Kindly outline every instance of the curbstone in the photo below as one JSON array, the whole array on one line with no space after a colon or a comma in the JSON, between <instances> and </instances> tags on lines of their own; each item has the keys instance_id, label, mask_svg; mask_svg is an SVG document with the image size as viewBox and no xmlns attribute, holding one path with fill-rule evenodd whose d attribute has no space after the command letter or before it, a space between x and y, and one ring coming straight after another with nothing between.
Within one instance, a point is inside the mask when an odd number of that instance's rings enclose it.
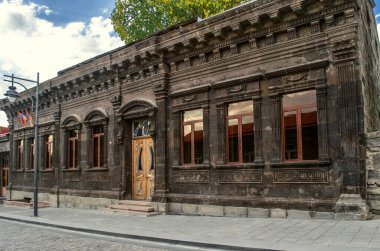
<instances>
[{"instance_id":1,"label":"curbstone","mask_svg":"<svg viewBox=\"0 0 380 251\"><path fill-rule=\"evenodd\" d=\"M271 208L270 213L271 218L286 218L287 214L287 211L284 209L272 209Z\"/></svg>"},{"instance_id":2,"label":"curbstone","mask_svg":"<svg viewBox=\"0 0 380 251\"><path fill-rule=\"evenodd\" d=\"M253 218L269 218L269 213L270 213L268 209L258 208L248 208L248 217Z\"/></svg>"},{"instance_id":3,"label":"curbstone","mask_svg":"<svg viewBox=\"0 0 380 251\"><path fill-rule=\"evenodd\" d=\"M192 204L182 204L182 211L184 215L198 215L198 205Z\"/></svg>"},{"instance_id":4,"label":"curbstone","mask_svg":"<svg viewBox=\"0 0 380 251\"><path fill-rule=\"evenodd\" d=\"M334 219L335 217L335 213L331 212L315 212L315 214L313 218L314 219Z\"/></svg>"},{"instance_id":5,"label":"curbstone","mask_svg":"<svg viewBox=\"0 0 380 251\"><path fill-rule=\"evenodd\" d=\"M247 217L248 215L248 209L245 207L233 207L227 206L225 207L224 208L224 215L227 217Z\"/></svg>"},{"instance_id":6,"label":"curbstone","mask_svg":"<svg viewBox=\"0 0 380 251\"><path fill-rule=\"evenodd\" d=\"M311 216L310 211L294 210L287 210L287 218L292 219L298 219L307 220L311 219Z\"/></svg>"},{"instance_id":7,"label":"curbstone","mask_svg":"<svg viewBox=\"0 0 380 251\"><path fill-rule=\"evenodd\" d=\"M198 215L207 216L220 216L218 217L224 216L224 213L223 206L204 205L203 205L198 205Z\"/></svg>"},{"instance_id":8,"label":"curbstone","mask_svg":"<svg viewBox=\"0 0 380 251\"><path fill-rule=\"evenodd\" d=\"M170 203L169 208L171 213L178 214L182 214L182 204L180 203Z\"/></svg>"}]
</instances>

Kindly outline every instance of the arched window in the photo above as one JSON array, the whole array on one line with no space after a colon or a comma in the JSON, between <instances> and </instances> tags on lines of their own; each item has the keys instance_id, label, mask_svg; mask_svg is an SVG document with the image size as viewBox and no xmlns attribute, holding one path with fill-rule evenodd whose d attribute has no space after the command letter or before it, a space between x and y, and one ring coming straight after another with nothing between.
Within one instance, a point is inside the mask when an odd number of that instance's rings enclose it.
<instances>
[{"instance_id":1,"label":"arched window","mask_svg":"<svg viewBox=\"0 0 380 251\"><path fill-rule=\"evenodd\" d=\"M79 168L80 159L80 145L81 123L78 115L74 115L65 119L63 123L62 122L62 127L64 138L63 156L66 169L75 169ZM53 141L53 135L48 135L52 137L45 138L46 148L46 154L53 154L53 147L49 148L46 146L48 145ZM51 163L52 159L47 158L45 162L49 161Z\"/></svg>"},{"instance_id":2,"label":"arched window","mask_svg":"<svg viewBox=\"0 0 380 251\"><path fill-rule=\"evenodd\" d=\"M108 116L106 112L102 109L98 108L90 112L85 118L84 123L86 127L87 139L87 160L89 167L98 168L106 168L107 164L107 147L106 143L108 126Z\"/></svg>"}]
</instances>

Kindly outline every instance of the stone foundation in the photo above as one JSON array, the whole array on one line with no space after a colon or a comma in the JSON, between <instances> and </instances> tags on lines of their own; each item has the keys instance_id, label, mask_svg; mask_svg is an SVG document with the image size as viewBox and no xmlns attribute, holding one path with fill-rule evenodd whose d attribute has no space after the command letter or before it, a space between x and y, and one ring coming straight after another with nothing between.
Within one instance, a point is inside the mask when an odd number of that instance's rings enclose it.
<instances>
[{"instance_id":1,"label":"stone foundation","mask_svg":"<svg viewBox=\"0 0 380 251\"><path fill-rule=\"evenodd\" d=\"M380 214L380 132L368 133L366 138L367 148L367 157L366 161L367 171L367 200L369 208L372 213Z\"/></svg>"},{"instance_id":2,"label":"stone foundation","mask_svg":"<svg viewBox=\"0 0 380 251\"><path fill-rule=\"evenodd\" d=\"M49 203L50 207L59 208L57 207L64 208L70 208L93 209L99 209L106 208L112 204L117 204L118 200L115 199L103 198L86 197L57 194L45 193L38 193L38 200ZM33 192L18 191L12 190L12 200L19 200L25 198L25 197L33 199ZM7 200L10 200L9 195L7 195Z\"/></svg>"},{"instance_id":3,"label":"stone foundation","mask_svg":"<svg viewBox=\"0 0 380 251\"><path fill-rule=\"evenodd\" d=\"M324 219L347 220L366 220L367 217L363 213L358 211L344 212L338 210L337 212L320 212L312 211L292 210L280 209L276 208L272 209L241 207L222 206L210 205L183 204L181 203L168 203L152 202L152 206L158 211L167 214L181 215L202 216L231 217L263 218L302 219Z\"/></svg>"}]
</instances>

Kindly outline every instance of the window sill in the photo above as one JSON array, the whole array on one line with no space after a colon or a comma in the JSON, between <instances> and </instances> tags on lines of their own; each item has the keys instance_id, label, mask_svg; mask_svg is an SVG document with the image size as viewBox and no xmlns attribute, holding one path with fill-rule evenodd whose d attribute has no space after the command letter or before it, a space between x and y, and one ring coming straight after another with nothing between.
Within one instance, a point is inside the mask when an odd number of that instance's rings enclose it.
<instances>
[{"instance_id":1,"label":"window sill","mask_svg":"<svg viewBox=\"0 0 380 251\"><path fill-rule=\"evenodd\" d=\"M25 170L23 169L17 169L19 170L15 170L12 172L19 173L24 173Z\"/></svg>"},{"instance_id":2,"label":"window sill","mask_svg":"<svg viewBox=\"0 0 380 251\"><path fill-rule=\"evenodd\" d=\"M34 169L28 169L24 171L27 173L34 173Z\"/></svg>"},{"instance_id":3,"label":"window sill","mask_svg":"<svg viewBox=\"0 0 380 251\"><path fill-rule=\"evenodd\" d=\"M271 166L274 167L281 167L285 168L290 167L303 167L314 166L312 167L319 166L327 166L331 165L331 161L321 161L315 160L317 161L286 161L278 163L271 163Z\"/></svg>"},{"instance_id":4,"label":"window sill","mask_svg":"<svg viewBox=\"0 0 380 251\"><path fill-rule=\"evenodd\" d=\"M78 168L72 168L68 169L66 168L67 169L62 169L63 172L80 172L80 169Z\"/></svg>"},{"instance_id":5,"label":"window sill","mask_svg":"<svg viewBox=\"0 0 380 251\"><path fill-rule=\"evenodd\" d=\"M45 169L39 171L42 173L49 173L54 172L54 168L50 168L52 169Z\"/></svg>"},{"instance_id":6,"label":"window sill","mask_svg":"<svg viewBox=\"0 0 380 251\"><path fill-rule=\"evenodd\" d=\"M100 167L102 168L96 167L98 168L88 168L84 170L87 172L103 172L108 171L108 168L106 167Z\"/></svg>"},{"instance_id":7,"label":"window sill","mask_svg":"<svg viewBox=\"0 0 380 251\"><path fill-rule=\"evenodd\" d=\"M219 169L246 169L259 168L263 168L265 166L264 163L227 163L223 164L220 164L216 165L216 168Z\"/></svg>"},{"instance_id":8,"label":"window sill","mask_svg":"<svg viewBox=\"0 0 380 251\"><path fill-rule=\"evenodd\" d=\"M194 164L192 165L182 165L178 166L178 165L173 166L172 165L173 169L182 170L195 170L210 169L211 167L211 165L209 164Z\"/></svg>"}]
</instances>

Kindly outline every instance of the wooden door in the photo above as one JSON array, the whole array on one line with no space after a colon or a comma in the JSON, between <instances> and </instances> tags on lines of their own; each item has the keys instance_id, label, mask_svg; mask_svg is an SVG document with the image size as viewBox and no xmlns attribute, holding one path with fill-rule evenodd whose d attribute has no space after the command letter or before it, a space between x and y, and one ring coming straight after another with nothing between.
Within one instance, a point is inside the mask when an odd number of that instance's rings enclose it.
<instances>
[{"instance_id":1,"label":"wooden door","mask_svg":"<svg viewBox=\"0 0 380 251\"><path fill-rule=\"evenodd\" d=\"M145 136L147 137L137 138L132 140L132 149L133 163L132 167L133 169L132 173L133 177L133 198L141 200L151 199L152 193L154 189L154 152L153 141L151 137Z\"/></svg>"}]
</instances>

